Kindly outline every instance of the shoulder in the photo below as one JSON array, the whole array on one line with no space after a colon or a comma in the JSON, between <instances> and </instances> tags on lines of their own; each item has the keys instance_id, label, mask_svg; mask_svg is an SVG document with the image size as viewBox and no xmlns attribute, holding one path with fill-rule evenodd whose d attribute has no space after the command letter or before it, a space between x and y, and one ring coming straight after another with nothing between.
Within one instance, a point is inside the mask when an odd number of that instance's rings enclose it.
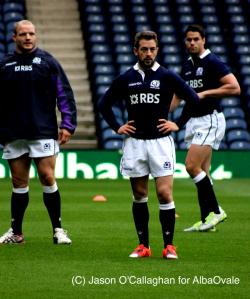
<instances>
[{"instance_id":1,"label":"shoulder","mask_svg":"<svg viewBox=\"0 0 250 299\"><path fill-rule=\"evenodd\" d=\"M228 66L215 54L211 52L206 58L206 62L207 66L208 66L212 69L220 70L226 73L231 73L229 66Z\"/></svg>"},{"instance_id":2,"label":"shoulder","mask_svg":"<svg viewBox=\"0 0 250 299\"><path fill-rule=\"evenodd\" d=\"M0 66L4 66L5 64L10 63L15 59L15 57L14 53L10 53L6 54L3 58L0 59Z\"/></svg>"},{"instance_id":3,"label":"shoulder","mask_svg":"<svg viewBox=\"0 0 250 299\"><path fill-rule=\"evenodd\" d=\"M38 48L37 49L35 53L35 55L48 62L48 63L53 65L54 64L59 64L59 62L57 60L52 54L45 50Z\"/></svg>"}]
</instances>

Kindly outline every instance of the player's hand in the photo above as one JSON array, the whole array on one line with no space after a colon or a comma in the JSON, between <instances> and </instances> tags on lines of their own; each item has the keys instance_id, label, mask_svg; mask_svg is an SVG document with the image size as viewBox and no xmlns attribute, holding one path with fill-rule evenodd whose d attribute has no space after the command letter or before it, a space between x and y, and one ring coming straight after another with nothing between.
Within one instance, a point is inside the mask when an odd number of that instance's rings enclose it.
<instances>
[{"instance_id":1,"label":"player's hand","mask_svg":"<svg viewBox=\"0 0 250 299\"><path fill-rule=\"evenodd\" d=\"M166 120L167 119L159 119L160 124L156 127L160 130L158 131L164 134L172 131L178 131L179 129L179 127L174 122Z\"/></svg>"},{"instance_id":2,"label":"player's hand","mask_svg":"<svg viewBox=\"0 0 250 299\"><path fill-rule=\"evenodd\" d=\"M120 127L117 132L117 133L121 135L123 134L127 135L131 135L131 134L135 133L136 129L132 124L135 122L132 120L130 121L129 121L125 124Z\"/></svg>"},{"instance_id":3,"label":"player's hand","mask_svg":"<svg viewBox=\"0 0 250 299\"><path fill-rule=\"evenodd\" d=\"M68 130L64 129L60 129L58 135L58 139L59 145L62 145L66 143L70 140L71 134Z\"/></svg>"}]
</instances>

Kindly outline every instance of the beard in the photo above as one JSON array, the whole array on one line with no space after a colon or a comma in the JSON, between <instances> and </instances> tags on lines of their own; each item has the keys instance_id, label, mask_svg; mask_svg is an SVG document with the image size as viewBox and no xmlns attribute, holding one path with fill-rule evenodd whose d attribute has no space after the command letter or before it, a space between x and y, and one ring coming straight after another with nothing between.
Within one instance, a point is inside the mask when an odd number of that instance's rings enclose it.
<instances>
[{"instance_id":1,"label":"beard","mask_svg":"<svg viewBox=\"0 0 250 299\"><path fill-rule=\"evenodd\" d=\"M139 65L140 65L142 69L149 69L153 66L155 61L154 59L149 59L147 58L143 60L139 60Z\"/></svg>"}]
</instances>

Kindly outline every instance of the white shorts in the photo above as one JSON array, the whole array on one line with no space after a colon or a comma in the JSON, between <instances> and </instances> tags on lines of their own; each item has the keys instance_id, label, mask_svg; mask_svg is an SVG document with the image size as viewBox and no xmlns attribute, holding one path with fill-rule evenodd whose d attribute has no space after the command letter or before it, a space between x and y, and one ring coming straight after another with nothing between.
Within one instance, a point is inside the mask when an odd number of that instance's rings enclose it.
<instances>
[{"instance_id":1,"label":"white shorts","mask_svg":"<svg viewBox=\"0 0 250 299\"><path fill-rule=\"evenodd\" d=\"M10 159L14 159L19 157L27 153L29 157L33 158L37 158L51 156L56 155L59 151L59 146L57 141L53 139L46 139L32 140L21 139L8 143L4 146L2 158L7 160Z\"/></svg>"},{"instance_id":2,"label":"white shorts","mask_svg":"<svg viewBox=\"0 0 250 299\"><path fill-rule=\"evenodd\" d=\"M147 140L137 139L129 137L124 140L123 149L123 155L121 159L120 168L121 174L125 176L134 177L140 177L145 176L150 174L154 177L159 177L173 175L175 167L176 160L175 151L175 147L174 142L172 136L167 136L162 138L156 139L149 139Z\"/></svg>"},{"instance_id":3,"label":"white shorts","mask_svg":"<svg viewBox=\"0 0 250 299\"><path fill-rule=\"evenodd\" d=\"M220 144L225 134L226 124L225 118L223 113L221 112L214 111L214 113L200 117L191 118L186 125L185 137L185 141L187 144L188 149L191 144L204 145L210 145L213 149L218 150Z\"/></svg>"}]
</instances>

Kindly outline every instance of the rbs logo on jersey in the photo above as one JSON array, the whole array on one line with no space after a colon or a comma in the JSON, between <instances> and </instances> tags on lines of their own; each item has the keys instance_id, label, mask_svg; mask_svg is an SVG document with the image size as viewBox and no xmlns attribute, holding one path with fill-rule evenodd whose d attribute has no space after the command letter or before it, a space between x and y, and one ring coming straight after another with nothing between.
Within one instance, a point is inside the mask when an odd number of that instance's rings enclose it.
<instances>
[{"instance_id":1,"label":"rbs logo on jersey","mask_svg":"<svg viewBox=\"0 0 250 299\"><path fill-rule=\"evenodd\" d=\"M191 80L187 81L187 84L192 88L202 88L203 86L203 84L202 79L193 79L195 80Z\"/></svg>"},{"instance_id":2,"label":"rbs logo on jersey","mask_svg":"<svg viewBox=\"0 0 250 299\"><path fill-rule=\"evenodd\" d=\"M158 104L160 100L160 94L146 93L139 93L141 94L136 94L130 95L130 97L131 105L138 104L148 103L150 104L155 103L153 104Z\"/></svg>"},{"instance_id":3,"label":"rbs logo on jersey","mask_svg":"<svg viewBox=\"0 0 250 299\"><path fill-rule=\"evenodd\" d=\"M32 71L32 65L22 65L18 66L15 66L15 72L24 71Z\"/></svg>"}]
</instances>

